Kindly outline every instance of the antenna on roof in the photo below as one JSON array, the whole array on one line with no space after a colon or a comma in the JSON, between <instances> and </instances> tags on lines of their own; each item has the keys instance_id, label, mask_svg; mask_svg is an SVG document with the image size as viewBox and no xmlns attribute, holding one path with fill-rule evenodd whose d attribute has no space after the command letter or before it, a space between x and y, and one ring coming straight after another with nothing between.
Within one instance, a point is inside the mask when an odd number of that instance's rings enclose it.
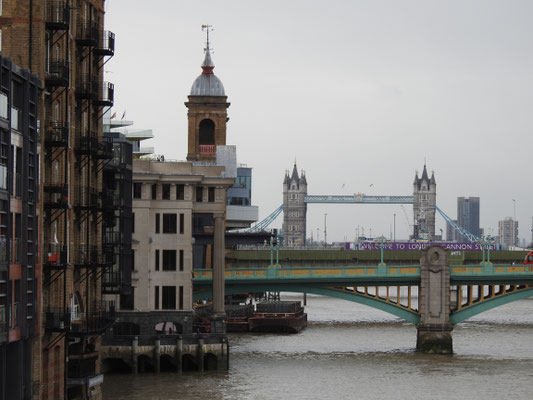
<instances>
[{"instance_id":1,"label":"antenna on roof","mask_svg":"<svg viewBox=\"0 0 533 400\"><path fill-rule=\"evenodd\" d=\"M212 31L213 31L213 29L212 25L207 24L203 24L202 27L202 31L205 31L207 40L206 41L206 47L204 50L204 51L209 52L210 49L209 44L209 32Z\"/></svg>"}]
</instances>

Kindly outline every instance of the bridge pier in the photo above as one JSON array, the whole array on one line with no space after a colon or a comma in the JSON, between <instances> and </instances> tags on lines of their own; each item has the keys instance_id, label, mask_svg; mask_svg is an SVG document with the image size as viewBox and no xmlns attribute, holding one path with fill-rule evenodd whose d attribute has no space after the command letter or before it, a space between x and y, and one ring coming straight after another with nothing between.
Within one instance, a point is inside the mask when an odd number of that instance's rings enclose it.
<instances>
[{"instance_id":1,"label":"bridge pier","mask_svg":"<svg viewBox=\"0 0 533 400\"><path fill-rule=\"evenodd\" d=\"M450 321L450 272L447 251L438 246L430 246L423 253L420 261L421 271L421 277L419 293L419 299L420 321L417 327L417 350L424 353L441 354L452 354L453 350L452 332L453 328Z\"/></svg>"}]
</instances>

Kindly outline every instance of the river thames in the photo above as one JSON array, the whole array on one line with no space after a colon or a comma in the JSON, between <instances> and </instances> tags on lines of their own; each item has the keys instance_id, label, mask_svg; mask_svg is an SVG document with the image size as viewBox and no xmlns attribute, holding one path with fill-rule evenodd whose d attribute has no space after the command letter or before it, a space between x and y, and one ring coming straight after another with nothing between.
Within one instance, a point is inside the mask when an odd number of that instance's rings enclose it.
<instances>
[{"instance_id":1,"label":"river thames","mask_svg":"<svg viewBox=\"0 0 533 400\"><path fill-rule=\"evenodd\" d=\"M416 339L416 327L380 311L343 300L309 295L307 309L309 323L307 329L296 335L264 334L230 334L230 370L226 372L141 374L137 375L106 375L103 390L105 400L242 399L487 399L498 398L533 399L533 299L522 300L488 311L456 326L453 333L454 356L423 355L415 353ZM282 294L282 300L302 300L302 295Z\"/></svg>"}]
</instances>

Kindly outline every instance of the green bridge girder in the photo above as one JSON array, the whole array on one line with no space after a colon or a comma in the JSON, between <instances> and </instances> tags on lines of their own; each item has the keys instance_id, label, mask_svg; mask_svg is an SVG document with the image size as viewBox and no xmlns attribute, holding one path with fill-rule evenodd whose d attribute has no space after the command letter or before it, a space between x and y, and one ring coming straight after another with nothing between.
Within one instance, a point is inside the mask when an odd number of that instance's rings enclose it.
<instances>
[{"instance_id":1,"label":"green bridge girder","mask_svg":"<svg viewBox=\"0 0 533 400\"><path fill-rule=\"evenodd\" d=\"M338 289L335 287L384 286L401 286L418 285L420 281L420 266L389 266L382 264L377 266L320 267L304 268L283 268L279 266L264 268L241 268L225 270L225 294L234 294L248 292L259 292L278 291L315 294L338 298L354 302L378 309L415 324L421 319L418 313L403 306L380 299ZM482 285L486 284L507 285L533 285L533 266L497 265L487 264L450 266L451 285ZM498 296L461 309L450 315L451 324L456 324L485 311L511 302L533 296L533 288L530 288ZM193 295L193 301L211 297L211 269L196 269L193 273L194 277L193 282L196 290Z\"/></svg>"}]
</instances>

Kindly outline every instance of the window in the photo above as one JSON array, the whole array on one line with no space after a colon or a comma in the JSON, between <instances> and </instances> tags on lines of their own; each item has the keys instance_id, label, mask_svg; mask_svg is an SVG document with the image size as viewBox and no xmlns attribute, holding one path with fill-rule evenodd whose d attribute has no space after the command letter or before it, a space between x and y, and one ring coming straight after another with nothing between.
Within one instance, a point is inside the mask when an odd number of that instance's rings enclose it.
<instances>
[{"instance_id":1,"label":"window","mask_svg":"<svg viewBox=\"0 0 533 400\"><path fill-rule=\"evenodd\" d=\"M155 200L156 198L157 200L157 184L152 184L151 189L151 198Z\"/></svg>"},{"instance_id":2,"label":"window","mask_svg":"<svg viewBox=\"0 0 533 400\"><path fill-rule=\"evenodd\" d=\"M159 286L155 286L155 296L154 301L155 299L155 305L154 307L156 310L159 309Z\"/></svg>"},{"instance_id":3,"label":"window","mask_svg":"<svg viewBox=\"0 0 533 400\"><path fill-rule=\"evenodd\" d=\"M132 213L132 233L135 233L135 213Z\"/></svg>"},{"instance_id":4,"label":"window","mask_svg":"<svg viewBox=\"0 0 533 400\"><path fill-rule=\"evenodd\" d=\"M131 293L129 294L120 294L120 309L123 310L133 310L134 308L134 291L135 287L131 286Z\"/></svg>"},{"instance_id":5,"label":"window","mask_svg":"<svg viewBox=\"0 0 533 400\"><path fill-rule=\"evenodd\" d=\"M157 213L155 215L155 233L160 233L160 215L161 214Z\"/></svg>"},{"instance_id":6,"label":"window","mask_svg":"<svg viewBox=\"0 0 533 400\"><path fill-rule=\"evenodd\" d=\"M163 271L176 271L176 250L163 250L163 263L162 267Z\"/></svg>"},{"instance_id":7,"label":"window","mask_svg":"<svg viewBox=\"0 0 533 400\"><path fill-rule=\"evenodd\" d=\"M155 250L155 270L158 271L160 270L160 252L159 250Z\"/></svg>"},{"instance_id":8,"label":"window","mask_svg":"<svg viewBox=\"0 0 533 400\"><path fill-rule=\"evenodd\" d=\"M133 183L133 198L136 199L140 199L142 196L142 183Z\"/></svg>"},{"instance_id":9,"label":"window","mask_svg":"<svg viewBox=\"0 0 533 400\"><path fill-rule=\"evenodd\" d=\"M163 214L163 233L177 233L177 215L175 214Z\"/></svg>"},{"instance_id":10,"label":"window","mask_svg":"<svg viewBox=\"0 0 533 400\"><path fill-rule=\"evenodd\" d=\"M179 233L182 234L184 233L184 214L182 213L180 213L179 228Z\"/></svg>"},{"instance_id":11,"label":"window","mask_svg":"<svg viewBox=\"0 0 533 400\"><path fill-rule=\"evenodd\" d=\"M176 185L176 199L179 200L184 200L184 188L185 188L183 184L180 184Z\"/></svg>"},{"instance_id":12,"label":"window","mask_svg":"<svg viewBox=\"0 0 533 400\"><path fill-rule=\"evenodd\" d=\"M176 309L176 287L174 286L163 286L162 295L162 309Z\"/></svg>"},{"instance_id":13,"label":"window","mask_svg":"<svg viewBox=\"0 0 533 400\"><path fill-rule=\"evenodd\" d=\"M180 249L182 250L179 250L179 271L183 271L184 269L184 250Z\"/></svg>"},{"instance_id":14,"label":"window","mask_svg":"<svg viewBox=\"0 0 533 400\"><path fill-rule=\"evenodd\" d=\"M131 267L133 272L135 269L135 250L132 250L132 262Z\"/></svg>"},{"instance_id":15,"label":"window","mask_svg":"<svg viewBox=\"0 0 533 400\"><path fill-rule=\"evenodd\" d=\"M184 298L183 286L179 286L179 309L182 310L183 310L183 296Z\"/></svg>"},{"instance_id":16,"label":"window","mask_svg":"<svg viewBox=\"0 0 533 400\"><path fill-rule=\"evenodd\" d=\"M162 187L162 199L166 200L170 200L170 184L163 184Z\"/></svg>"},{"instance_id":17,"label":"window","mask_svg":"<svg viewBox=\"0 0 533 400\"><path fill-rule=\"evenodd\" d=\"M208 187L208 202L215 202L215 187Z\"/></svg>"},{"instance_id":18,"label":"window","mask_svg":"<svg viewBox=\"0 0 533 400\"><path fill-rule=\"evenodd\" d=\"M202 202L203 200L203 187L199 186L197 186L196 189L196 202Z\"/></svg>"}]
</instances>

